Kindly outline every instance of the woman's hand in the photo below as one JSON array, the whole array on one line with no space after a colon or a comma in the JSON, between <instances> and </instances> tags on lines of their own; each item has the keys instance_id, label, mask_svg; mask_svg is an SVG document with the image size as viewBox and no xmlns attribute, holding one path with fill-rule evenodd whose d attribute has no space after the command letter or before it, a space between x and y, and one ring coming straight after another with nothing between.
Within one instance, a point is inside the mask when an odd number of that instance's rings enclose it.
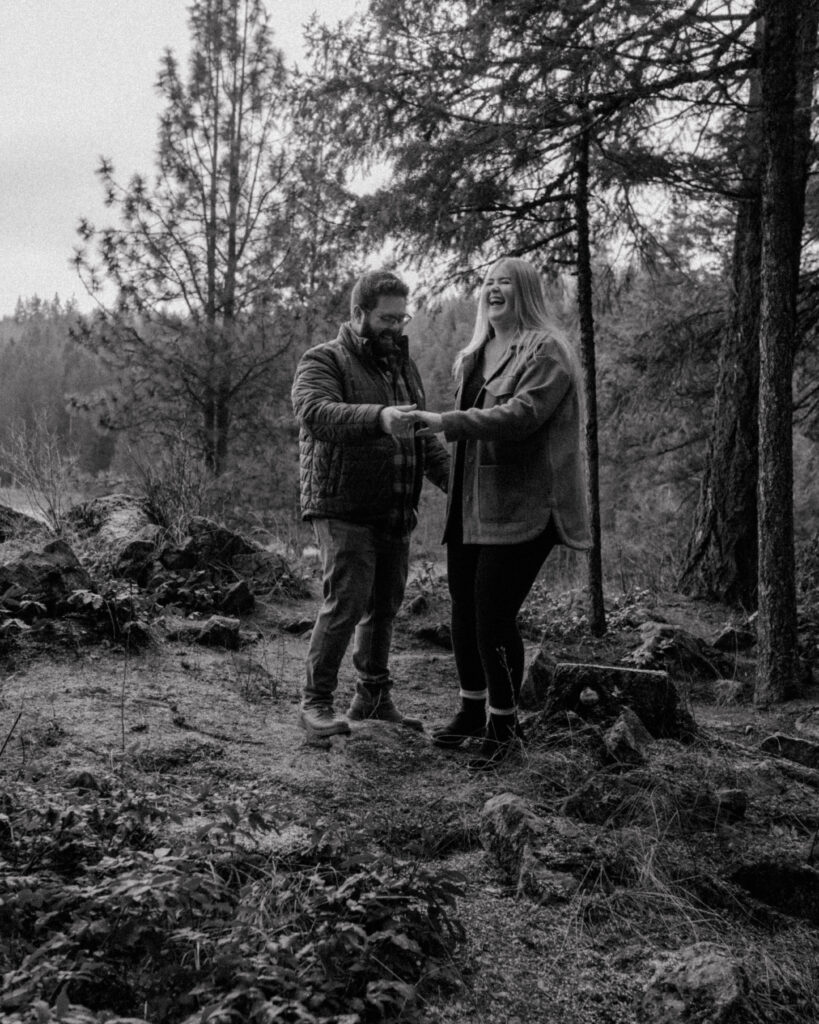
<instances>
[{"instance_id":1,"label":"woman's hand","mask_svg":"<svg viewBox=\"0 0 819 1024\"><path fill-rule=\"evenodd\" d=\"M443 432L444 428L441 414L422 411L417 411L413 414L416 424L420 425L416 432L416 436L421 437L431 437L439 433Z\"/></svg>"}]
</instances>

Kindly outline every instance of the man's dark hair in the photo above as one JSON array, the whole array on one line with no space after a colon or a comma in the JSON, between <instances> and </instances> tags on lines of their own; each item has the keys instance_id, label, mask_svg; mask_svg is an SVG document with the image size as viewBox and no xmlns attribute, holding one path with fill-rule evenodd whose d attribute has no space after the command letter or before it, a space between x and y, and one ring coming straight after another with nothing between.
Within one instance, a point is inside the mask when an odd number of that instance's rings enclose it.
<instances>
[{"instance_id":1,"label":"man's dark hair","mask_svg":"<svg viewBox=\"0 0 819 1024\"><path fill-rule=\"evenodd\" d=\"M407 299L409 292L409 287L390 270L378 270L365 272L358 280L352 290L350 304L351 316L357 306L367 312L372 311L377 304L380 296L396 296Z\"/></svg>"}]
</instances>

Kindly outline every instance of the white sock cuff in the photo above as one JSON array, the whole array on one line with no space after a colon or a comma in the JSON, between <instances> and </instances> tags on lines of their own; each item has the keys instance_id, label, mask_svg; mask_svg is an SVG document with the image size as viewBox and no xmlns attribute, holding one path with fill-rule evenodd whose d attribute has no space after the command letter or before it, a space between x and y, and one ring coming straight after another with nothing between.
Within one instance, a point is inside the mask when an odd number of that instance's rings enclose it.
<instances>
[{"instance_id":1,"label":"white sock cuff","mask_svg":"<svg viewBox=\"0 0 819 1024\"><path fill-rule=\"evenodd\" d=\"M514 716L516 713L516 708L512 707L507 709L501 709L493 707L490 705L488 710L489 710L490 715L503 716Z\"/></svg>"},{"instance_id":2,"label":"white sock cuff","mask_svg":"<svg viewBox=\"0 0 819 1024\"><path fill-rule=\"evenodd\" d=\"M478 700L485 701L488 695L488 690L484 689L477 691L471 691L460 689L459 694L461 698L472 700Z\"/></svg>"}]
</instances>

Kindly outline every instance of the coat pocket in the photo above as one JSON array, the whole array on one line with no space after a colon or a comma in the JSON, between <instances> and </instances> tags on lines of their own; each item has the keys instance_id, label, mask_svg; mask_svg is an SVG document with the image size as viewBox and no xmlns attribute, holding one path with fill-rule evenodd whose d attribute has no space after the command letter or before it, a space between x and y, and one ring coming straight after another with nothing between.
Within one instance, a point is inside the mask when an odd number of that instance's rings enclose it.
<instances>
[{"instance_id":1,"label":"coat pocket","mask_svg":"<svg viewBox=\"0 0 819 1024\"><path fill-rule=\"evenodd\" d=\"M525 521L527 517L527 509L526 466L519 464L505 465L483 465L478 468L478 495L479 517L482 522L518 522Z\"/></svg>"},{"instance_id":2,"label":"coat pocket","mask_svg":"<svg viewBox=\"0 0 819 1024\"><path fill-rule=\"evenodd\" d=\"M496 405L501 404L509 400L514 395L516 383L516 376L505 375L493 379L485 384L485 389L488 394L492 396L492 405Z\"/></svg>"}]
</instances>

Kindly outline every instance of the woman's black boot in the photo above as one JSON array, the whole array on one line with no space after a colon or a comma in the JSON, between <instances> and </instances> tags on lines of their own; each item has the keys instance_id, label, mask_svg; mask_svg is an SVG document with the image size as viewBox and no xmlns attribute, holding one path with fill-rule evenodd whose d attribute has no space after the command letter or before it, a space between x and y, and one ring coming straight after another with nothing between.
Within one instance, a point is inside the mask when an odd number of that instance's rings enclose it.
<instances>
[{"instance_id":1,"label":"woman's black boot","mask_svg":"<svg viewBox=\"0 0 819 1024\"><path fill-rule=\"evenodd\" d=\"M460 709L450 721L432 732L432 741L434 745L446 748L453 748L461 746L467 739L484 736L487 727L486 716L485 691L474 697L466 697L462 695Z\"/></svg>"},{"instance_id":2,"label":"woman's black boot","mask_svg":"<svg viewBox=\"0 0 819 1024\"><path fill-rule=\"evenodd\" d=\"M522 746L522 733L517 722L516 713L502 715L490 714L484 741L479 752L479 756L468 763L468 768L473 771L491 771L496 769Z\"/></svg>"}]
</instances>

